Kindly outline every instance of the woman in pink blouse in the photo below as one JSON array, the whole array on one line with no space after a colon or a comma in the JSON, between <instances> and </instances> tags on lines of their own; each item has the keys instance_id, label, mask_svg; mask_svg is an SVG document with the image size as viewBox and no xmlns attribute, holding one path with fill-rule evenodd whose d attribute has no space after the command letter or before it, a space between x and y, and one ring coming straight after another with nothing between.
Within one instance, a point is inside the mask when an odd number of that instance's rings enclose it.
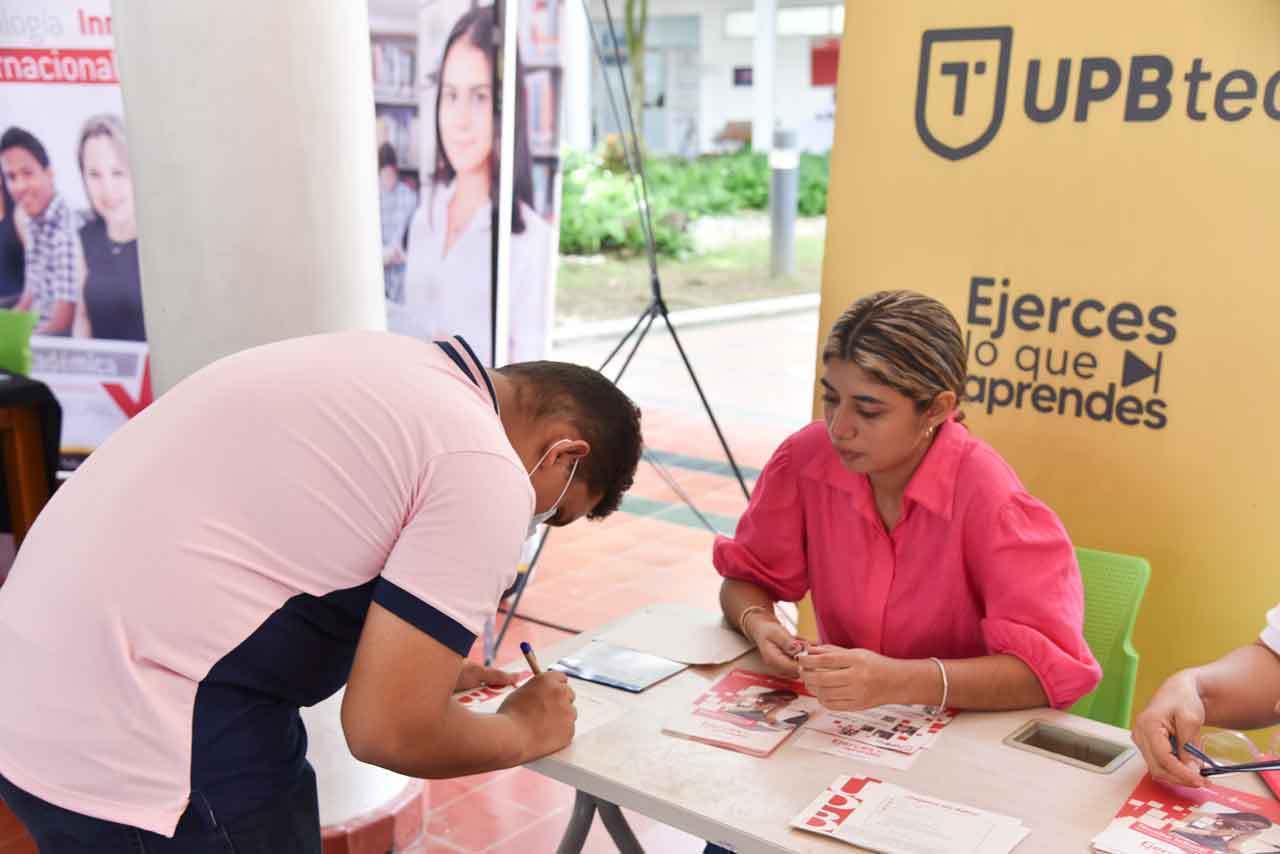
<instances>
[{"instance_id":1,"label":"woman in pink blouse","mask_svg":"<svg viewBox=\"0 0 1280 854\"><path fill-rule=\"evenodd\" d=\"M958 408L966 375L966 356L958 322L939 301L910 291L880 292L859 300L836 322L823 352L824 423L813 423L783 442L763 471L734 537L716 539L713 562L724 579L720 598L726 618L756 644L770 669L802 679L828 709L855 710L887 703L940 704L959 709L999 710L1041 706L1066 707L1094 688L1102 674L1082 635L1083 592L1072 545L1057 515L1027 492L1011 468L992 448L969 433ZM798 600L811 593L822 644L807 649L774 618L774 602Z\"/></svg>"}]
</instances>

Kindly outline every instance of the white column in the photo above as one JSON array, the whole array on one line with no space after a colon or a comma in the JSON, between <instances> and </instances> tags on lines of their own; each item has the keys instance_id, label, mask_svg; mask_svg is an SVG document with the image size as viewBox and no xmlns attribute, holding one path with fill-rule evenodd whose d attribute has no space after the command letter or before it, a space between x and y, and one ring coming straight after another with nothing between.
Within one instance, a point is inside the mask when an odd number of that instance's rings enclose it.
<instances>
[{"instance_id":1,"label":"white column","mask_svg":"<svg viewBox=\"0 0 1280 854\"><path fill-rule=\"evenodd\" d=\"M384 328L368 16L365 2L316 3L305 0L183 0L179 2L116 2L113 26L123 94L139 222L141 274L157 393L217 358L257 344L316 332L355 328Z\"/></svg>"},{"instance_id":2,"label":"white column","mask_svg":"<svg viewBox=\"0 0 1280 854\"><path fill-rule=\"evenodd\" d=\"M767 152L771 149L774 124L774 90L776 40L777 0L754 0L755 20L756 25L753 46L752 87L753 103L752 146L755 151Z\"/></svg>"},{"instance_id":3,"label":"white column","mask_svg":"<svg viewBox=\"0 0 1280 854\"><path fill-rule=\"evenodd\" d=\"M409 778L378 767L359 762L350 754L341 725L340 712L345 689L315 706L301 710L308 735L307 759L316 771L319 812L322 827L332 827L368 819L370 815L398 797L410 782Z\"/></svg>"},{"instance_id":4,"label":"white column","mask_svg":"<svg viewBox=\"0 0 1280 854\"><path fill-rule=\"evenodd\" d=\"M591 147L591 130L592 116L590 91L593 62L593 53L586 14L581 0L565 0L564 23L562 50L564 66L564 94L565 142L572 151L588 151Z\"/></svg>"},{"instance_id":5,"label":"white column","mask_svg":"<svg viewBox=\"0 0 1280 854\"><path fill-rule=\"evenodd\" d=\"M193 0L146 2L115 2L113 26L124 101L139 222L142 282L157 393L221 356L270 341L343 328L385 329L368 16L365 2L315 3L310 0ZM309 754L319 780L322 825L345 821L401 792L408 779L355 760L346 749L339 718L340 697L302 712L313 741Z\"/></svg>"}]
</instances>

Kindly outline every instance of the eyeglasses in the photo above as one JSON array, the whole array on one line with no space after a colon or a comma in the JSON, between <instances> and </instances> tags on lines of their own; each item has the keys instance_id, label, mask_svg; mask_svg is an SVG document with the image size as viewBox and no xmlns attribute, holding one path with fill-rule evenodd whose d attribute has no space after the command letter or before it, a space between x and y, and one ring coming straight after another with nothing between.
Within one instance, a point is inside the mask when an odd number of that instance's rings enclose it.
<instances>
[{"instance_id":1,"label":"eyeglasses","mask_svg":"<svg viewBox=\"0 0 1280 854\"><path fill-rule=\"evenodd\" d=\"M1280 733L1272 737L1267 754L1263 754L1249 737L1238 731L1223 730L1206 733L1202 739L1203 750L1187 742L1181 748L1204 764L1199 773L1205 777L1234 773L1273 771L1280 771ZM1179 749L1175 738L1171 735L1170 742L1176 756Z\"/></svg>"}]
</instances>

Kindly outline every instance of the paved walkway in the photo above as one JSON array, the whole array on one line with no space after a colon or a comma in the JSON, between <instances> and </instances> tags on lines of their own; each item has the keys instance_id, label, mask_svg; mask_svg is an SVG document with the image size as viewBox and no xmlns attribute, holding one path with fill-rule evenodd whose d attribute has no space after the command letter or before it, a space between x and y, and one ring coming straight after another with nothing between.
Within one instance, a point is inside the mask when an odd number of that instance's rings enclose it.
<instances>
[{"instance_id":1,"label":"paved walkway","mask_svg":"<svg viewBox=\"0 0 1280 854\"><path fill-rule=\"evenodd\" d=\"M753 445L761 439L772 448L785 436L807 423L811 411L817 343L817 309L770 317L743 319L727 323L675 330L718 419L729 426L732 439ZM663 417L678 416L707 420L672 338L658 320L619 383L643 408ZM551 357L598 367L622 336L556 344ZM608 373L613 377L622 364L622 353Z\"/></svg>"},{"instance_id":2,"label":"paved walkway","mask_svg":"<svg viewBox=\"0 0 1280 854\"><path fill-rule=\"evenodd\" d=\"M747 240L768 240L772 236L769 214L762 211L745 211L731 216L706 216L696 219L691 227L696 252L710 251ZM796 237L825 237L827 220L825 216L797 218L795 232Z\"/></svg>"}]
</instances>

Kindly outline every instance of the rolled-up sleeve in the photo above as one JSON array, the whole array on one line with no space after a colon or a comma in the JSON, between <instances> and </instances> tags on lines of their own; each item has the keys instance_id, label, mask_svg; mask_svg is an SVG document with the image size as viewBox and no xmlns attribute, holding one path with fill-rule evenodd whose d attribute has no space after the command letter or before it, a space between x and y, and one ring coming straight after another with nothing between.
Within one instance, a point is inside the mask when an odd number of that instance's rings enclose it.
<instances>
[{"instance_id":1,"label":"rolled-up sleeve","mask_svg":"<svg viewBox=\"0 0 1280 854\"><path fill-rule=\"evenodd\" d=\"M787 441L776 451L762 472L752 492L748 507L739 521L733 538L717 536L713 549L713 564L722 577L750 582L760 587L776 600L795 602L802 598L809 590L805 549L804 516L798 480L791 464L791 442Z\"/></svg>"},{"instance_id":2,"label":"rolled-up sleeve","mask_svg":"<svg viewBox=\"0 0 1280 854\"><path fill-rule=\"evenodd\" d=\"M1065 709L1098 685L1102 671L1083 636L1084 604L1083 587L1072 544L1062 524L1051 510L1026 493L1017 493L998 507L988 523L970 533L975 549L976 582L985 607L981 630L990 654L1012 654L1028 665L1038 678L1052 707Z\"/></svg>"},{"instance_id":3,"label":"rolled-up sleeve","mask_svg":"<svg viewBox=\"0 0 1280 854\"><path fill-rule=\"evenodd\" d=\"M508 457L482 452L452 452L438 455L429 465L419 490L419 498L388 557L373 594L374 601L464 657L498 605L501 594L515 579L526 523L533 509L533 494L524 471Z\"/></svg>"}]
</instances>

